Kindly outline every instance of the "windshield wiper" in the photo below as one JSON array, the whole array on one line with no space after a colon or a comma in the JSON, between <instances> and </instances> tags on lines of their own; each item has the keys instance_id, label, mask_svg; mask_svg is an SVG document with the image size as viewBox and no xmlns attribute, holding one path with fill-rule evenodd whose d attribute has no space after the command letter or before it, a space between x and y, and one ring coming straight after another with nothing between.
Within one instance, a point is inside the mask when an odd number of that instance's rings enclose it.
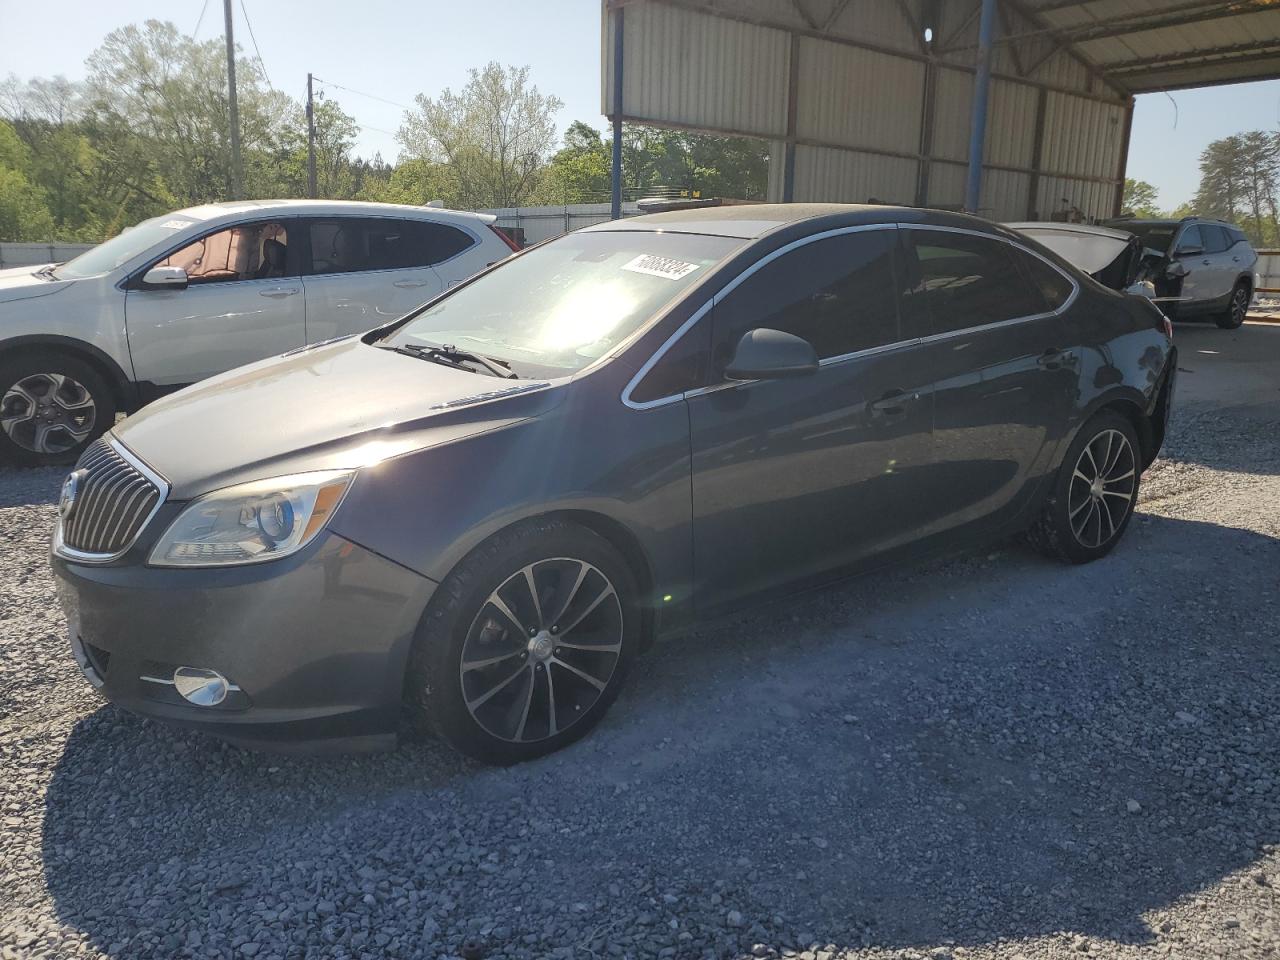
<instances>
[{"instance_id":1,"label":"windshield wiper","mask_svg":"<svg viewBox=\"0 0 1280 960\"><path fill-rule=\"evenodd\" d=\"M55 280L54 271L60 264L50 264L36 271L33 271L32 275L44 279L51 280Z\"/></svg>"},{"instance_id":2,"label":"windshield wiper","mask_svg":"<svg viewBox=\"0 0 1280 960\"><path fill-rule=\"evenodd\" d=\"M518 375L510 369L509 364L480 355L458 350L452 345L437 346L422 344L404 344L391 348L398 352L472 372L478 372L465 364L477 364L496 378L517 379Z\"/></svg>"}]
</instances>

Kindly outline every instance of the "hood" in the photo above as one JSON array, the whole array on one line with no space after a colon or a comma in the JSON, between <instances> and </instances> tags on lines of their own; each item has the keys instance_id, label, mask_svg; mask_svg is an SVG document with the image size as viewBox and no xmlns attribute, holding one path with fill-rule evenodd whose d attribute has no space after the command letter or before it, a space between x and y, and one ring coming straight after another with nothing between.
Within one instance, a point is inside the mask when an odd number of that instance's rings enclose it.
<instances>
[{"instance_id":1,"label":"hood","mask_svg":"<svg viewBox=\"0 0 1280 960\"><path fill-rule=\"evenodd\" d=\"M0 270L0 303L45 296L60 292L68 288L74 281L66 280L51 280L45 277L35 275L36 271L52 265L33 265Z\"/></svg>"},{"instance_id":2,"label":"hood","mask_svg":"<svg viewBox=\"0 0 1280 960\"><path fill-rule=\"evenodd\" d=\"M562 391L546 381L509 380L463 371L362 343L359 339L349 338L263 361L211 378L150 404L114 428L116 437L169 481L173 499L183 500L237 482L308 471L358 467L536 416L557 403Z\"/></svg>"}]
</instances>

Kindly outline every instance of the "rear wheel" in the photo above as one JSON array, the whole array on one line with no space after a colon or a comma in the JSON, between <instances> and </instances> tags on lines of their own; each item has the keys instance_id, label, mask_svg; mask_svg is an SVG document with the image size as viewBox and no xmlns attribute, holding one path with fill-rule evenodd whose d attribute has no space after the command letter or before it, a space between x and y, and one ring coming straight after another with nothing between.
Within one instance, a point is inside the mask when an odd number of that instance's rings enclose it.
<instances>
[{"instance_id":1,"label":"rear wheel","mask_svg":"<svg viewBox=\"0 0 1280 960\"><path fill-rule=\"evenodd\" d=\"M597 723L617 695L638 645L639 617L635 580L625 561L606 539L585 528L558 519L528 521L496 536L475 550L442 584L416 637L406 692L436 732L460 752L486 762L504 764L526 760L552 752L580 738Z\"/></svg>"},{"instance_id":2,"label":"rear wheel","mask_svg":"<svg viewBox=\"0 0 1280 960\"><path fill-rule=\"evenodd\" d=\"M1243 282L1238 282L1233 291L1226 311L1215 317L1216 324L1223 329L1237 329L1242 325L1247 315L1250 298L1249 287Z\"/></svg>"},{"instance_id":3,"label":"rear wheel","mask_svg":"<svg viewBox=\"0 0 1280 960\"><path fill-rule=\"evenodd\" d=\"M1080 431L1070 447L1057 476L1051 496L1040 518L1029 532L1029 541L1046 555L1072 563L1088 562L1105 556L1123 536L1135 508L1139 486L1140 455L1137 435L1130 421L1114 411L1104 410L1091 419Z\"/></svg>"},{"instance_id":4,"label":"rear wheel","mask_svg":"<svg viewBox=\"0 0 1280 960\"><path fill-rule=\"evenodd\" d=\"M114 398L107 383L92 366L75 356L51 352L23 354L0 364L0 461L23 466L48 466L74 463L86 447L114 423L116 411Z\"/></svg>"}]
</instances>

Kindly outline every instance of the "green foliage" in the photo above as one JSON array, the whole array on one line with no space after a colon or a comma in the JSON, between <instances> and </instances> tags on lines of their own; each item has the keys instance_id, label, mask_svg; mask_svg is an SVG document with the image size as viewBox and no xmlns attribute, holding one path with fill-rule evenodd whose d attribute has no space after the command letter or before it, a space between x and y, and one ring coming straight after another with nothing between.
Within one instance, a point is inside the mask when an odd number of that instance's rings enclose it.
<instances>
[{"instance_id":1,"label":"green foliage","mask_svg":"<svg viewBox=\"0 0 1280 960\"><path fill-rule=\"evenodd\" d=\"M82 84L62 77L0 80L0 239L100 241L143 219L183 207L226 199L231 194L232 172L225 46L220 38L197 43L170 22L151 20L112 31L86 61L87 78ZM420 205L437 199L452 207L466 208L609 200L612 144L587 122L570 123L558 152L554 118L562 103L531 84L529 69L490 64L472 72L465 87L417 97L397 136L406 151L394 165L354 155L360 125L334 99L317 98L314 112L317 195ZM628 127L623 138L624 172L628 198L674 189L701 191L703 195L763 199L767 190L768 148L764 142ZM257 60L236 55L243 195L250 198L307 196L307 123L303 106L270 86Z\"/></svg>"},{"instance_id":2,"label":"green foliage","mask_svg":"<svg viewBox=\"0 0 1280 960\"><path fill-rule=\"evenodd\" d=\"M1197 213L1238 223L1256 245L1273 245L1280 242L1280 221L1277 214L1280 201L1280 134L1263 131L1251 131L1214 141L1207 146L1200 158L1201 181L1193 205Z\"/></svg>"},{"instance_id":3,"label":"green foliage","mask_svg":"<svg viewBox=\"0 0 1280 960\"><path fill-rule=\"evenodd\" d=\"M541 170L555 141L554 113L563 105L557 97L543 94L529 82L529 67L506 68L493 61L480 70L471 70L469 83L457 93L447 88L435 99L419 93L415 109L406 113L398 138L410 157L442 165L450 177L444 199L451 205L470 207L510 207L527 203L537 187Z\"/></svg>"},{"instance_id":4,"label":"green foliage","mask_svg":"<svg viewBox=\"0 0 1280 960\"><path fill-rule=\"evenodd\" d=\"M1147 182L1130 178L1125 178L1122 208L1124 213L1143 218L1156 218L1162 215L1157 205L1158 191L1154 186Z\"/></svg>"}]
</instances>

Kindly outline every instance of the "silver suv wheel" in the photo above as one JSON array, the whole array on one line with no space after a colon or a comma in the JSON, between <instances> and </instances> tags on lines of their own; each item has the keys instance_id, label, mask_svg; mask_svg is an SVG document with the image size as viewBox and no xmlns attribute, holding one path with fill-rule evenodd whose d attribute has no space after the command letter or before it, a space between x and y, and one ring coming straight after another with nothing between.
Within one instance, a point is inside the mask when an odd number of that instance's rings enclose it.
<instances>
[{"instance_id":1,"label":"silver suv wheel","mask_svg":"<svg viewBox=\"0 0 1280 960\"><path fill-rule=\"evenodd\" d=\"M11 385L0 401L0 426L12 442L24 449L39 454L60 454L72 449L90 437L96 418L96 406L90 391L73 377L56 373L35 373L27 376Z\"/></svg>"}]
</instances>

